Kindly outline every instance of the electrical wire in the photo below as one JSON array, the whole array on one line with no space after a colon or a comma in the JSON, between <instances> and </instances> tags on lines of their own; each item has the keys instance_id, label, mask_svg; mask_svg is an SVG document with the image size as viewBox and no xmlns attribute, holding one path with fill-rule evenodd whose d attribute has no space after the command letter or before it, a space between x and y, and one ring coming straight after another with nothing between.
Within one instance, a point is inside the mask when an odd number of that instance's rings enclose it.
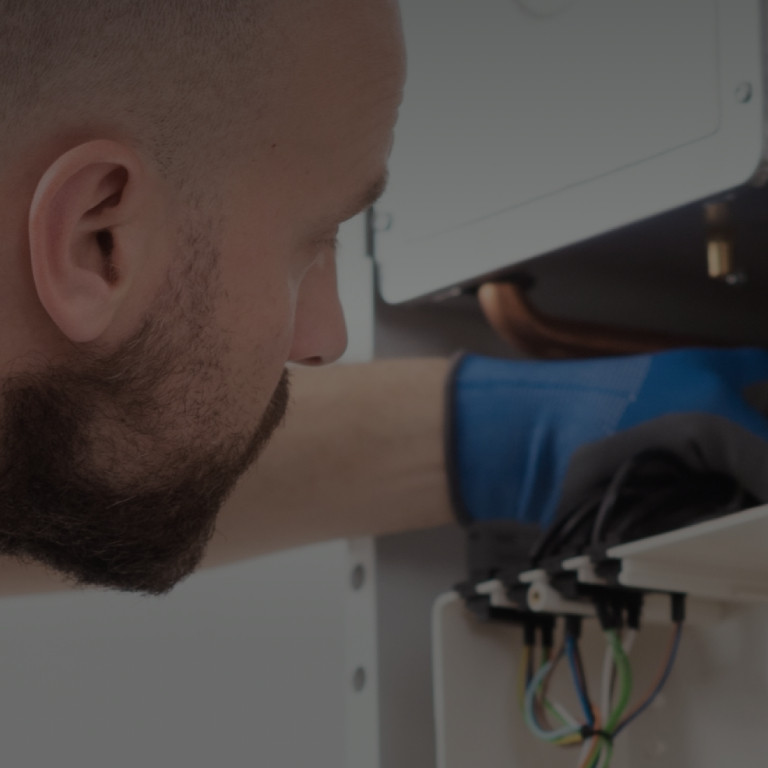
<instances>
[{"instance_id":1,"label":"electrical wire","mask_svg":"<svg viewBox=\"0 0 768 768\"><path fill-rule=\"evenodd\" d=\"M600 758L596 765L596 768L607 768L609 767L612 756L613 749L612 744L608 743L604 747L600 754Z\"/></svg>"},{"instance_id":2,"label":"electrical wire","mask_svg":"<svg viewBox=\"0 0 768 768\"><path fill-rule=\"evenodd\" d=\"M621 464L614 473L553 523L542 535L529 554L530 567L535 568L548 558L579 554L591 546L623 543L732 513L754 505L759 502L731 476L706 469L693 469L674 453L665 449L652 449L637 454Z\"/></svg>"},{"instance_id":3,"label":"electrical wire","mask_svg":"<svg viewBox=\"0 0 768 768\"><path fill-rule=\"evenodd\" d=\"M602 712L610 712L612 703L613 692L615 684L616 668L614 652L610 643L607 643L603 663L601 685L601 690L600 707ZM637 636L637 631L629 628L626 632L622 641L622 645L625 655L629 656Z\"/></svg>"},{"instance_id":4,"label":"electrical wire","mask_svg":"<svg viewBox=\"0 0 768 768\"><path fill-rule=\"evenodd\" d=\"M580 768L588 763L589 759L593 756L596 736L591 739L585 739L581 750L580 750L577 762L577 766Z\"/></svg>"},{"instance_id":5,"label":"electrical wire","mask_svg":"<svg viewBox=\"0 0 768 768\"><path fill-rule=\"evenodd\" d=\"M634 644L637 634L636 630L627 630L622 641L616 629L606 630L607 654L603 661L603 672L600 707L594 706L590 700L579 646L576 635L568 633L555 654L547 647L542 648L541 662L534 674L535 646L525 645L520 659L518 695L522 692L522 705L525 722L533 734L541 740L559 746L583 745L579 757L578 768L609 768L612 757L614 738L649 707L666 684L678 653L683 625L682 621L677 621L664 662L653 684L646 695L625 715L632 693L632 671L628 655ZM567 657L574 686L587 723L582 725L561 704L548 700L547 691L552 674L563 657ZM553 729L543 724L547 713L552 714L561 723L561 727ZM614 703L614 685L616 690Z\"/></svg>"},{"instance_id":6,"label":"electrical wire","mask_svg":"<svg viewBox=\"0 0 768 768\"><path fill-rule=\"evenodd\" d=\"M602 491L595 493L585 502L567 515L562 517L547 529L532 551L530 557L532 567L536 567L548 552L552 544L557 543L562 545L581 524L586 518L593 514L594 506L599 503L602 496Z\"/></svg>"},{"instance_id":7,"label":"electrical wire","mask_svg":"<svg viewBox=\"0 0 768 768\"><path fill-rule=\"evenodd\" d=\"M651 450L640 453L621 464L610 477L553 524L539 539L530 554L530 567L548 566L556 558L588 552L602 552L601 547L645 537L737 511L757 502L734 479L720 473L692 468L678 456L666 450ZM678 652L683 623L678 621L665 660L650 690L631 709L632 671L628 656L637 636L636 629L627 630L622 641L617 630L606 630L607 647L603 661L598 707L591 702L577 637L579 632L566 632L563 649L551 658L543 651L541 668L533 675L533 648L520 665L525 670L524 687L519 683L526 720L537 737L556 744L582 744L578 768L609 768L613 752L613 739L651 705L666 684ZM553 670L563 655L567 657L574 688L586 722L581 725L559 704L548 699L547 689ZM561 727L550 729L547 720L557 720ZM624 606L632 617L632 606Z\"/></svg>"},{"instance_id":8,"label":"electrical wire","mask_svg":"<svg viewBox=\"0 0 768 768\"><path fill-rule=\"evenodd\" d=\"M558 729L548 730L542 729L537 721L535 711L535 701L537 692L557 660L553 659L540 667L526 689L524 700L524 714L527 725L537 738L549 742L555 742L580 733L582 727L577 723L573 725L565 725Z\"/></svg>"},{"instance_id":9,"label":"electrical wire","mask_svg":"<svg viewBox=\"0 0 768 768\"><path fill-rule=\"evenodd\" d=\"M518 687L524 679L526 692L523 703L523 714L527 724L533 723L539 729L531 728L538 737L544 735L546 740L559 746L571 746L582 742L581 725L559 702L551 702L547 695L548 684L554 671L565 654L565 646L563 641L553 657L551 648L547 646L542 647L542 657L539 670L535 676L528 676L533 668L532 660L535 648L529 644L525 644L520 661ZM542 720L546 717L544 712L549 712L565 727L569 727L571 735L562 737L547 727L542 727ZM527 696L529 689L533 698L533 709L530 708L531 697ZM539 715L543 716L541 721Z\"/></svg>"},{"instance_id":10,"label":"electrical wire","mask_svg":"<svg viewBox=\"0 0 768 768\"><path fill-rule=\"evenodd\" d=\"M574 657L579 677L585 698L594 717L594 708L592 705L588 689L587 679L584 668L583 661L578 640L574 644Z\"/></svg>"},{"instance_id":11,"label":"electrical wire","mask_svg":"<svg viewBox=\"0 0 768 768\"><path fill-rule=\"evenodd\" d=\"M583 667L580 667L577 657L577 648L576 639L572 636L566 637L566 653L568 660L577 694L589 728L594 728L595 720L591 705L586 688L586 682L583 676Z\"/></svg>"},{"instance_id":12,"label":"electrical wire","mask_svg":"<svg viewBox=\"0 0 768 768\"><path fill-rule=\"evenodd\" d=\"M600 756L603 746L604 739L597 733L590 738L584 740L584 746L580 755L578 764L579 768L592 768L596 763ZM601 719L599 711L595 721L595 730L600 730Z\"/></svg>"},{"instance_id":13,"label":"electrical wire","mask_svg":"<svg viewBox=\"0 0 768 768\"><path fill-rule=\"evenodd\" d=\"M547 700L546 704L548 708L550 708L563 725L572 725L580 728L581 726L571 714L557 701L552 702ZM580 736L578 740L579 742L582 740Z\"/></svg>"},{"instance_id":14,"label":"electrical wire","mask_svg":"<svg viewBox=\"0 0 768 768\"><path fill-rule=\"evenodd\" d=\"M617 632L613 630L607 630L606 635L614 656L617 672L617 678L619 689L618 700L607 719L604 730L613 738L616 734L618 724L630 700L632 685L632 674L630 662L623 648Z\"/></svg>"},{"instance_id":15,"label":"electrical wire","mask_svg":"<svg viewBox=\"0 0 768 768\"><path fill-rule=\"evenodd\" d=\"M627 706L631 693L631 668L623 645L616 630L607 630L606 635L611 661L610 665L606 664L608 681L612 677L614 666L616 670L620 690L617 704L612 710L610 706L610 688L609 686L608 702L602 710L606 717L604 725L600 725L602 719L601 710L596 710L595 725L591 727L594 732L587 752L587 741L580 757L579 768L609 768L613 749L612 743L616 725ZM634 643L634 635L628 635L627 645Z\"/></svg>"},{"instance_id":16,"label":"electrical wire","mask_svg":"<svg viewBox=\"0 0 768 768\"><path fill-rule=\"evenodd\" d=\"M531 722L538 726L538 731L533 728L535 735L559 746L568 746L582 742L581 730L582 726L561 704L544 699L545 705L560 720L564 727L570 727L571 735L562 737L559 732L555 732L542 728L538 720L535 707L532 712L528 703L525 709L524 715L529 726ZM529 687L533 692L533 697L541 696L546 681L564 654L564 649L553 660L542 665L540 681L538 673L536 679L532 680ZM541 733L546 734L544 738Z\"/></svg>"},{"instance_id":17,"label":"electrical wire","mask_svg":"<svg viewBox=\"0 0 768 768\"><path fill-rule=\"evenodd\" d=\"M520 708L524 713L525 703L525 693L527 685L526 674L529 662L528 660L531 652L531 646L525 645L521 654L520 659L518 673L518 699Z\"/></svg>"},{"instance_id":18,"label":"electrical wire","mask_svg":"<svg viewBox=\"0 0 768 768\"><path fill-rule=\"evenodd\" d=\"M548 725L547 720L547 713L553 715L556 719L560 720L561 724L565 725L567 721L563 720L559 712L548 699L547 695L548 681L552 678L549 674L542 682L537 695L538 709L540 713L542 722ZM549 646L542 646L541 661L541 665L547 664L552 658L552 648Z\"/></svg>"},{"instance_id":19,"label":"electrical wire","mask_svg":"<svg viewBox=\"0 0 768 768\"><path fill-rule=\"evenodd\" d=\"M553 662L542 682L540 688L538 695L544 706L547 711L560 721L561 725L568 725L575 726L580 728L581 726L578 722L563 705L556 701L550 701L548 695L549 684L556 669L565 654L564 641L554 654L545 655L545 662L552 660Z\"/></svg>"},{"instance_id":20,"label":"electrical wire","mask_svg":"<svg viewBox=\"0 0 768 768\"><path fill-rule=\"evenodd\" d=\"M601 686L600 707L602 711L606 712L610 711L615 668L614 656L610 645L606 645L602 669Z\"/></svg>"},{"instance_id":21,"label":"electrical wire","mask_svg":"<svg viewBox=\"0 0 768 768\"><path fill-rule=\"evenodd\" d=\"M683 622L678 622L664 663L650 691L624 716L631 697L632 673L628 656L637 636L636 630L627 630L622 641L617 630L605 630L608 654L604 660L600 707L593 706L589 698L580 651L576 636L568 634L556 653L547 648L542 648L541 663L533 674L535 648L527 645L523 649L520 662L518 692L525 683L522 704L526 723L534 735L541 740L560 746L582 745L577 768L609 768L613 752L613 739L651 704L667 681L679 647ZM547 690L554 669L564 656L568 659L571 675L587 723L582 726L560 703L548 701ZM552 714L561 722L561 727L555 728L544 727L540 716L544 711ZM614 701L613 686L617 687Z\"/></svg>"},{"instance_id":22,"label":"electrical wire","mask_svg":"<svg viewBox=\"0 0 768 768\"><path fill-rule=\"evenodd\" d=\"M592 768L597 757L599 757L601 746L600 744L601 740L599 736L595 736L590 739L585 741L583 750L579 757L578 768Z\"/></svg>"},{"instance_id":23,"label":"electrical wire","mask_svg":"<svg viewBox=\"0 0 768 768\"><path fill-rule=\"evenodd\" d=\"M520 708L524 713L525 705L525 692L533 677L534 659L534 654L535 650L533 646L526 644L523 648L520 659L518 674L518 697ZM543 715L545 719L545 711L551 711L563 724L567 723L562 719L559 712L546 700L543 684L536 699L536 705L537 721ZM542 655L542 666L550 661L551 649L544 649Z\"/></svg>"},{"instance_id":24,"label":"electrical wire","mask_svg":"<svg viewBox=\"0 0 768 768\"><path fill-rule=\"evenodd\" d=\"M671 640L670 645L665 662L660 671L654 684L646 696L638 702L616 728L613 735L617 735L641 714L651 705L663 688L668 679L674 664L679 647L682 634L683 622L677 622L675 630Z\"/></svg>"},{"instance_id":25,"label":"electrical wire","mask_svg":"<svg viewBox=\"0 0 768 768\"><path fill-rule=\"evenodd\" d=\"M592 529L591 540L592 546L600 542L603 529L608 518L613 511L620 496L621 491L629 475L637 466L640 461L644 458L644 454L640 454L631 458L622 464L612 477L600 503Z\"/></svg>"}]
</instances>

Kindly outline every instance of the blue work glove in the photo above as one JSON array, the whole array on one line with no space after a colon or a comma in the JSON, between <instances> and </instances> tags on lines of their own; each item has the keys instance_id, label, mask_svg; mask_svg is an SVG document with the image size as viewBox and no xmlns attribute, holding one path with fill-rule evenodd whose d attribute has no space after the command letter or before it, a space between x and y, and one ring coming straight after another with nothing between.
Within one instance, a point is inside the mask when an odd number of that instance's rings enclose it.
<instances>
[{"instance_id":1,"label":"blue work glove","mask_svg":"<svg viewBox=\"0 0 768 768\"><path fill-rule=\"evenodd\" d=\"M588 492L609 479L622 463L646 449L663 449L673 452L694 470L722 472L731 476L759 500L768 502L768 421L761 412L768 413L768 351L742 347L738 349L687 349L640 356L549 362L507 360L468 355L458 358L448 379L447 462L455 510L461 523L503 519L548 526L559 514L572 508Z\"/></svg>"}]
</instances>

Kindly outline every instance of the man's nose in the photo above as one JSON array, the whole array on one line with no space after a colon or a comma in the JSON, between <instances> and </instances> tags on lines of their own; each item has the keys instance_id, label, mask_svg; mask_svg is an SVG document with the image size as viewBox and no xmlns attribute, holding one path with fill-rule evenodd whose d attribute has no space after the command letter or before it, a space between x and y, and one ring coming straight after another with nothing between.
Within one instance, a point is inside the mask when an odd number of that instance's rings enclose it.
<instances>
[{"instance_id":1,"label":"man's nose","mask_svg":"<svg viewBox=\"0 0 768 768\"><path fill-rule=\"evenodd\" d=\"M346 325L338 294L335 257L328 255L318 260L309 271L302 282L297 302L292 346L289 355L289 361L299 364L317 366L334 362L342 356L347 346L347 334Z\"/></svg>"}]
</instances>

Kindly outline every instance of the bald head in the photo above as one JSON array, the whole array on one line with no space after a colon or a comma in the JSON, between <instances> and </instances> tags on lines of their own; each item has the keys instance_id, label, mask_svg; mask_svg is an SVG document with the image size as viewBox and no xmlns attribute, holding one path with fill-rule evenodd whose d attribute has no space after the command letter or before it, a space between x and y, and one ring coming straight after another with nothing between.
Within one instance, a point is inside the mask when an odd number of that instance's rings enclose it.
<instances>
[{"instance_id":1,"label":"bald head","mask_svg":"<svg viewBox=\"0 0 768 768\"><path fill-rule=\"evenodd\" d=\"M313 1L305 0L93 0L0 0L0 151L4 157L26 147L31 137L71 139L111 136L129 139L152 154L164 174L178 181L216 167L245 130L253 131L280 69L290 57L291 28Z\"/></svg>"},{"instance_id":2,"label":"bald head","mask_svg":"<svg viewBox=\"0 0 768 768\"><path fill-rule=\"evenodd\" d=\"M315 365L337 360L346 346L346 331L336 289L335 240L340 224L365 208L382 189L403 82L403 57L396 0L0 0L0 443L0 553L38 560L83 583L161 595L195 568L203 553L219 508L241 474L255 461L288 407L286 362Z\"/></svg>"}]
</instances>

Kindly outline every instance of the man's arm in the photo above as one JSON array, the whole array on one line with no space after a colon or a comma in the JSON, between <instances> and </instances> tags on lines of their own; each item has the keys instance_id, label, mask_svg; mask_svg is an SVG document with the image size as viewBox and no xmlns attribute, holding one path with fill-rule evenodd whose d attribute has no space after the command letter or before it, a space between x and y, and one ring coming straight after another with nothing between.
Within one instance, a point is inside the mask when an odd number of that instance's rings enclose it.
<instances>
[{"instance_id":1,"label":"man's arm","mask_svg":"<svg viewBox=\"0 0 768 768\"><path fill-rule=\"evenodd\" d=\"M440 525L452 521L443 456L444 383L449 362L437 359L414 359L293 371L291 403L284 424L278 429L258 463L244 475L220 513L216 531L201 567L211 567L290 547L342 537L391 533ZM37 564L25 565L12 558L0 557L0 596L72 590L72 585L56 572Z\"/></svg>"},{"instance_id":2,"label":"man's arm","mask_svg":"<svg viewBox=\"0 0 768 768\"><path fill-rule=\"evenodd\" d=\"M294 546L349 536L385 534L435 526L453 521L448 493L443 450L444 386L449 363L442 359L408 359L314 369L295 369L292 373L292 401L283 426L276 433L257 465L247 472L220 513L217 530L201 567L210 567Z\"/></svg>"}]
</instances>

